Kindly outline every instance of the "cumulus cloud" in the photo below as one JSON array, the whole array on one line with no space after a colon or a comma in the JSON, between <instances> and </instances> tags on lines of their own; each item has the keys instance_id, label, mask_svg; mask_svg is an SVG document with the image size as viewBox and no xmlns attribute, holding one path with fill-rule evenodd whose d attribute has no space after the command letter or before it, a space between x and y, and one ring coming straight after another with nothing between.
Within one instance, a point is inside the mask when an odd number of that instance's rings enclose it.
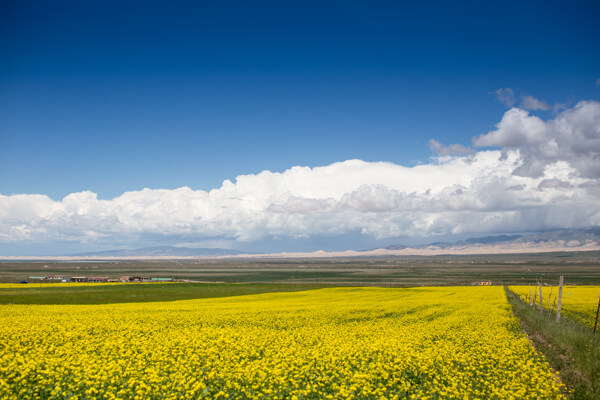
<instances>
[{"instance_id":1,"label":"cumulus cloud","mask_svg":"<svg viewBox=\"0 0 600 400\"><path fill-rule=\"evenodd\" d=\"M474 147L500 147L505 152L512 150L518 150L523 163L514 171L517 175L536 177L542 176L546 168L562 161L569 165L579 175L589 178L600 178L600 103L595 101L581 101L571 108L561 112L553 119L545 121L523 109L513 108L507 111L500 122L496 125L496 129L473 139Z\"/></svg>"},{"instance_id":2,"label":"cumulus cloud","mask_svg":"<svg viewBox=\"0 0 600 400\"><path fill-rule=\"evenodd\" d=\"M39 194L0 195L0 242L9 243L29 241L65 241L122 244L136 243L145 238L177 238L178 242L219 241L251 241L267 237L306 237L314 235L341 235L357 232L377 238L528 231L557 228L574 228L600 225L600 102L584 101L548 120L541 119L520 108L509 109L494 130L472 139L477 151L458 145L444 146L433 139L429 144L439 156L432 163L409 167L387 162L370 162L351 160L313 168L296 166L282 172L264 171L258 174L242 175L210 191L194 190L186 186L175 190L151 189L127 192L110 200L102 200L90 191L73 193L58 201Z\"/></svg>"},{"instance_id":3,"label":"cumulus cloud","mask_svg":"<svg viewBox=\"0 0 600 400\"><path fill-rule=\"evenodd\" d=\"M478 147L490 146L515 148L533 144L539 144L547 140L546 124L539 118L535 116L530 116L526 110L516 108L512 108L504 114L503 118L496 126L496 130L481 135L477 138L473 140L473 144Z\"/></svg>"},{"instance_id":4,"label":"cumulus cloud","mask_svg":"<svg viewBox=\"0 0 600 400\"><path fill-rule=\"evenodd\" d=\"M140 235L176 235L182 239L221 237L239 240L252 240L267 236L341 235L357 231L380 238L404 235L421 236L441 234L557 227L553 212L568 212L568 226L586 226L593 222L600 223L600 199L590 191L589 179L577 178L565 181L563 168L547 170L541 178L515 176L511 173L521 162L518 152L483 151L468 157L454 157L439 163L408 168L390 163L374 163L352 160L317 168L295 167L280 173L268 172L238 177L235 183L227 181L219 188L208 192L185 187L174 190L145 190L126 193L111 200L100 200L91 192L74 193L57 202L40 195L0 196L0 241L13 241L54 239L83 241L119 238L123 241L139 239Z\"/></svg>"}]
</instances>

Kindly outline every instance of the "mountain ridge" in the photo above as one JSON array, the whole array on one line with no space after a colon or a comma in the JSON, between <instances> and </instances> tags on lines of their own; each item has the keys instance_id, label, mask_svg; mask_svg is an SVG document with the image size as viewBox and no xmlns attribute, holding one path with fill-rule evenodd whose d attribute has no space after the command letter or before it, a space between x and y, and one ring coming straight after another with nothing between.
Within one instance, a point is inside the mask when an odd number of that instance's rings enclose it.
<instances>
[{"instance_id":1,"label":"mountain ridge","mask_svg":"<svg viewBox=\"0 0 600 400\"><path fill-rule=\"evenodd\" d=\"M120 249L81 253L69 255L67 257L134 257L138 256L143 257L147 257L158 256L163 257L167 256L180 257L209 256L221 256L247 254L247 252L243 252L238 250L218 248L195 248L185 247L163 246L155 246L133 249Z\"/></svg>"},{"instance_id":2,"label":"mountain ridge","mask_svg":"<svg viewBox=\"0 0 600 400\"><path fill-rule=\"evenodd\" d=\"M453 242L434 242L427 244L415 246L407 246L399 244L368 250L325 251L321 250L309 252L252 253L233 249L180 247L162 246L133 249L109 250L97 252L90 252L61 256L18 256L0 257L7 260L42 259L63 259L67 260L104 259L150 259L221 259L228 258L245 259L262 258L266 259L289 258L327 258L350 257L421 256L452 255L550 253L551 252L600 251L600 226L584 229L565 229L519 235L503 235L475 237Z\"/></svg>"},{"instance_id":3,"label":"mountain ridge","mask_svg":"<svg viewBox=\"0 0 600 400\"><path fill-rule=\"evenodd\" d=\"M466 239L453 242L434 242L427 244L412 246L407 246L400 244L391 245L382 248L388 250L400 250L412 248L417 249L423 249L435 247L440 249L484 245L489 245L515 243L521 244L532 243L556 242L561 241L571 243L572 248L578 245L583 245L592 241L600 244L600 227L594 227L582 229L566 229L547 231L521 235L503 235L476 237Z\"/></svg>"}]
</instances>

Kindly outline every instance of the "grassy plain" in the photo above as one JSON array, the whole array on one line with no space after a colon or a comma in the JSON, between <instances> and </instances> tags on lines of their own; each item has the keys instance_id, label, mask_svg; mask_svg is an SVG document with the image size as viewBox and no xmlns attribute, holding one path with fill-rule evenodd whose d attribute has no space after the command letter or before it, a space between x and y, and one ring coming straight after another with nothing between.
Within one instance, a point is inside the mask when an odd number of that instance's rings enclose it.
<instances>
[{"instance_id":1,"label":"grassy plain","mask_svg":"<svg viewBox=\"0 0 600 400\"><path fill-rule=\"evenodd\" d=\"M562 399L561 386L543 357L536 353L522 334L501 287L373 288L339 287L290 293L271 293L223 298L164 302L91 305L4 305L0 307L0 349L0 390L3 399L35 398L56 399L78 398L129 399L293 399L464 399Z\"/></svg>"},{"instance_id":2,"label":"grassy plain","mask_svg":"<svg viewBox=\"0 0 600 400\"><path fill-rule=\"evenodd\" d=\"M192 299L225 297L274 292L290 292L314 289L323 286L308 284L242 284L220 283L161 283L157 284L135 283L129 283L121 285L99 284L84 286L71 286L67 283L63 286L25 285L15 288L0 288L0 304L99 304L141 302L168 301Z\"/></svg>"},{"instance_id":3,"label":"grassy plain","mask_svg":"<svg viewBox=\"0 0 600 400\"><path fill-rule=\"evenodd\" d=\"M319 259L177 260L158 261L148 260L65 262L56 261L0 262L0 282L16 282L30 276L62 275L71 276L104 276L115 278L125 275L157 277L170 277L195 281L237 283L244 282L347 285L384 286L416 286L469 285L472 281L490 280L495 284L535 284L540 278L545 282L558 282L559 275L565 275L568 284L600 284L600 252L572 252L523 255L491 255L375 258Z\"/></svg>"}]
</instances>

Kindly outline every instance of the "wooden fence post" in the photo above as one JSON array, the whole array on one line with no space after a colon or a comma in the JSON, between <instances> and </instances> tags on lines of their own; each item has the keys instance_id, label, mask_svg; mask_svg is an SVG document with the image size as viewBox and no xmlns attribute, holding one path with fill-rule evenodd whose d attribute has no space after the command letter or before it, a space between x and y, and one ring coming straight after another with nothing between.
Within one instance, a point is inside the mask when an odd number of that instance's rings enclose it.
<instances>
[{"instance_id":1,"label":"wooden fence post","mask_svg":"<svg viewBox=\"0 0 600 400\"><path fill-rule=\"evenodd\" d=\"M556 323L560 322L561 310L562 299L562 295L564 280L564 276L560 276L559 281L559 289L557 305L557 310Z\"/></svg>"},{"instance_id":2,"label":"wooden fence post","mask_svg":"<svg viewBox=\"0 0 600 400\"><path fill-rule=\"evenodd\" d=\"M536 307L537 297L537 293L538 295L537 287L534 292L533 302L532 304L532 308L535 308Z\"/></svg>"}]
</instances>

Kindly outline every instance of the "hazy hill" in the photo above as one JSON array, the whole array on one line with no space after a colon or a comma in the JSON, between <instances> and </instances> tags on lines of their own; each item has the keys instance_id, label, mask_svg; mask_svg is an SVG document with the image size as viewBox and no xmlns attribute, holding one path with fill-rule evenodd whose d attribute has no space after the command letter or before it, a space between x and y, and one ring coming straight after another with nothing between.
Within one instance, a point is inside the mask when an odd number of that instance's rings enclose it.
<instances>
[{"instance_id":1,"label":"hazy hill","mask_svg":"<svg viewBox=\"0 0 600 400\"><path fill-rule=\"evenodd\" d=\"M446 242L438 242L417 246L405 246L400 244L369 250L350 250L334 252L320 250L307 253L303 252L291 253L253 253L221 248L196 248L163 246L132 249L92 252L61 256L45 257L6 257L6 259L165 259L188 258L271 258L330 258L341 257L420 256L486 254L514 254L575 251L600 251L600 227L586 229L570 230L558 230L522 235L504 235L473 238L450 243Z\"/></svg>"},{"instance_id":2,"label":"hazy hill","mask_svg":"<svg viewBox=\"0 0 600 400\"><path fill-rule=\"evenodd\" d=\"M157 247L151 247L135 249L113 250L75 254L71 256L76 257L108 257L112 258L127 257L170 257L223 256L243 254L237 250L217 248L195 248L181 247L159 246Z\"/></svg>"},{"instance_id":3,"label":"hazy hill","mask_svg":"<svg viewBox=\"0 0 600 400\"><path fill-rule=\"evenodd\" d=\"M461 248L466 250L484 245L491 248L497 245L507 249L512 245L522 247L529 244L533 245L562 243L576 250L578 247L595 243L600 244L600 227L572 230L557 230L524 235L508 235L490 236L474 238L453 242L434 242L429 244L410 247L416 249L423 249L435 247L441 249L448 249ZM410 248L400 244L385 247L386 250L400 250Z\"/></svg>"}]
</instances>

